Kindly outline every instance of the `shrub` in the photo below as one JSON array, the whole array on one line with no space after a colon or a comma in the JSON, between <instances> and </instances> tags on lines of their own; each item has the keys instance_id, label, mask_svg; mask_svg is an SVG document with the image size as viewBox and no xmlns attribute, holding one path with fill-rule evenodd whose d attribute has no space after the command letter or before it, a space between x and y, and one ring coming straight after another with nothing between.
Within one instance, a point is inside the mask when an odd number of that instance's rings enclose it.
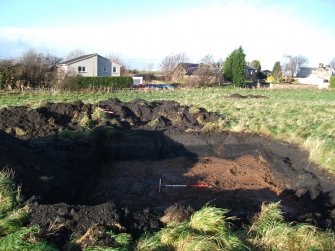
<instances>
[{"instance_id":1,"label":"shrub","mask_svg":"<svg viewBox=\"0 0 335 251\"><path fill-rule=\"evenodd\" d=\"M79 90L79 79L78 77L70 76L66 76L61 82L57 83L57 87L62 90L73 91Z\"/></svg>"},{"instance_id":2,"label":"shrub","mask_svg":"<svg viewBox=\"0 0 335 251\"><path fill-rule=\"evenodd\" d=\"M132 78L130 77L81 77L79 78L78 79L79 87L82 88L108 88L117 89L128 88L132 86L133 82Z\"/></svg>"},{"instance_id":3,"label":"shrub","mask_svg":"<svg viewBox=\"0 0 335 251\"><path fill-rule=\"evenodd\" d=\"M335 76L331 76L330 79L329 88L335 88Z\"/></svg>"}]
</instances>

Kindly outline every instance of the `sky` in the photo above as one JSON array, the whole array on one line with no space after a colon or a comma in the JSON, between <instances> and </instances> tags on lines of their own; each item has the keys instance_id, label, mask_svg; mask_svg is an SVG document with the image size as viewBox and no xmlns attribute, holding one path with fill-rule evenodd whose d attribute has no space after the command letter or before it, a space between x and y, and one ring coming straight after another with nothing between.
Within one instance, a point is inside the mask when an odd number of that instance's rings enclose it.
<instances>
[{"instance_id":1,"label":"sky","mask_svg":"<svg viewBox=\"0 0 335 251\"><path fill-rule=\"evenodd\" d=\"M335 0L179 0L53 0L0 0L0 59L19 57L28 49L32 49L64 58L71 51L79 49L87 53L98 53L104 57L111 54L118 55L128 68L143 70L153 68L158 70L163 57L173 54L185 53L191 62L197 63L206 55L212 55L215 60L223 60L235 49L242 46L246 54L246 61L259 60L263 69L271 70L275 62L284 60L284 55L303 55L309 60L309 66L316 66L320 63L328 64L335 56L335 26L334 22Z\"/></svg>"}]
</instances>

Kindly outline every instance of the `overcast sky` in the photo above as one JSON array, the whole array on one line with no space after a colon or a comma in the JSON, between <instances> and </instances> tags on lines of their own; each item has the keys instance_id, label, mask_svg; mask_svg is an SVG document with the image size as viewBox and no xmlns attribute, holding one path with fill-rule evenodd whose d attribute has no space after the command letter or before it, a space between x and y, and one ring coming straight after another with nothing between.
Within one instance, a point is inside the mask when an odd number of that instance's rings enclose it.
<instances>
[{"instance_id":1,"label":"overcast sky","mask_svg":"<svg viewBox=\"0 0 335 251\"><path fill-rule=\"evenodd\" d=\"M244 49L247 61L260 60L263 69L271 69L276 61L282 61L284 54L302 55L308 58L311 66L316 66L321 62L327 64L335 55L335 27L334 23L335 1L330 0L205 0L76 0L0 0L0 58L16 57L29 48L63 57L72 50L80 49L88 53L98 53L104 56L111 53L116 54L131 68L146 69L151 62L156 70L165 55L183 52L194 62L199 62L204 55L211 54L217 60L226 58L233 50L241 45Z\"/></svg>"}]
</instances>

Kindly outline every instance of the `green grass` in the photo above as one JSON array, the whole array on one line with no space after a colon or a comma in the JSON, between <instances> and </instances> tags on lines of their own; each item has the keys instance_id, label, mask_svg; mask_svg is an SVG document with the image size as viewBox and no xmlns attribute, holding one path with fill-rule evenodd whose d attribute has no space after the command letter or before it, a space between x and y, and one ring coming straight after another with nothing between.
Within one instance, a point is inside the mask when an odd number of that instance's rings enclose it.
<instances>
[{"instance_id":1,"label":"green grass","mask_svg":"<svg viewBox=\"0 0 335 251\"><path fill-rule=\"evenodd\" d=\"M141 251L166 251L170 250L181 251L196 250L196 251L219 250L233 251L237 250L292 251L329 251L334 250L335 246L334 232L322 230L310 224L295 224L285 222L280 206L279 202L266 205L262 205L261 211L254 221L251 226L246 226L244 231L234 231L230 222L235 218L229 218L224 215L228 212L222 209L211 207L205 207L194 213L188 221L168 226L157 232L143 235L137 243L136 250Z\"/></svg>"},{"instance_id":2,"label":"green grass","mask_svg":"<svg viewBox=\"0 0 335 251\"><path fill-rule=\"evenodd\" d=\"M170 225L163 229L153 234L146 234L138 241L136 250L143 251L166 250L175 250L179 251L194 250L200 251L211 250L248 250L247 246L234 234L230 227L232 225L227 222L233 219L225 216L227 211L222 209L211 207L205 207L194 213L188 221L176 224Z\"/></svg>"},{"instance_id":3,"label":"green grass","mask_svg":"<svg viewBox=\"0 0 335 251\"><path fill-rule=\"evenodd\" d=\"M40 230L37 226L27 227L25 225L28 219L29 208L21 206L22 199L20 195L20 189L15 186L13 180L13 173L7 169L0 172L0 251L26 251L30 250L43 251L56 251L57 249L45 242L39 238Z\"/></svg>"},{"instance_id":4,"label":"green grass","mask_svg":"<svg viewBox=\"0 0 335 251\"><path fill-rule=\"evenodd\" d=\"M47 102L69 102L81 100L85 103L93 103L113 97L126 102L136 98L142 98L149 101L158 100L175 100L184 105L192 105L223 114L225 118L217 123L206 124L205 130L229 130L237 132L243 131L254 132L284 140L290 143L296 143L310 152L310 159L321 165L335 174L335 123L335 92L322 90L272 90L268 89L254 90L227 88L207 88L205 89L190 89L170 91L153 91L149 92L139 91L120 91L112 93L63 92L17 93L0 93L0 108L11 106L29 105L33 108L39 107ZM237 92L241 94L265 95L269 99L227 99L227 95ZM101 116L97 110L93 118ZM84 119L83 126L87 124Z\"/></svg>"},{"instance_id":5,"label":"green grass","mask_svg":"<svg viewBox=\"0 0 335 251\"><path fill-rule=\"evenodd\" d=\"M294 251L303 251L308 250L313 251L320 250L334 250L335 246L335 242L334 233L328 231L324 231L310 224L289 224L285 222L280 207L279 203L273 203L268 205L262 205L261 212L249 230L248 239L253 246L262 250Z\"/></svg>"}]
</instances>

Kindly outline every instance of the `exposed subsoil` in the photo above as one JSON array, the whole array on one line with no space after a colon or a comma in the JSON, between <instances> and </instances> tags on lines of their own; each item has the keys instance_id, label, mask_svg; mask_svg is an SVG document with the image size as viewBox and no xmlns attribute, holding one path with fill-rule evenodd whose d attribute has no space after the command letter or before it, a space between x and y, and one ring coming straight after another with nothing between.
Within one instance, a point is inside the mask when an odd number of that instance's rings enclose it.
<instances>
[{"instance_id":1,"label":"exposed subsoil","mask_svg":"<svg viewBox=\"0 0 335 251\"><path fill-rule=\"evenodd\" d=\"M301 150L296 146L280 142L253 134L221 133L204 133L200 130L208 123L217 121L221 116L202 109L195 109L170 101L147 102L142 99L124 103L116 99L110 99L95 105L84 104L80 102L68 104L49 104L36 110L25 107L12 107L0 110L0 166L14 169L16 182L22 186L22 191L31 209L30 224L39 224L48 236L59 248L63 248L70 238L82 236L91 226L106 226L112 228L120 224L136 238L146 230L154 229L164 226L160 219L165 214L173 215L181 220L208 203L215 206L230 209L230 214L240 217L236 225L248 223L259 210L263 202L281 201L288 220L301 221L312 218L319 226L334 228L334 220L329 215L329 211L335 207L335 180L328 173L309 161L307 152ZM90 133L75 138L60 136L63 129L82 130L82 119L89 120ZM184 187L163 187L158 191L159 178L166 185L180 184L184 185L199 184L209 184L206 188ZM105 118L97 118L93 115L97 106L107 110Z\"/></svg>"}]
</instances>

